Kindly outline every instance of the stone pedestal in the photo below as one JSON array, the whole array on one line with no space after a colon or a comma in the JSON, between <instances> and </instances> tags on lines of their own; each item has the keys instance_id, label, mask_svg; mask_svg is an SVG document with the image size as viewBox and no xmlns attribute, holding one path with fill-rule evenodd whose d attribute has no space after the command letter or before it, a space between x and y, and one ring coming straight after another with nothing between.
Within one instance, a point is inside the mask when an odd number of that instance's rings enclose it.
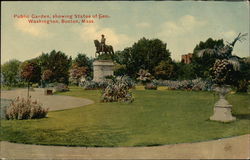
<instances>
[{"instance_id":1,"label":"stone pedestal","mask_svg":"<svg viewBox=\"0 0 250 160\"><path fill-rule=\"evenodd\" d=\"M97 60L93 62L93 64L94 76L93 81L98 82L102 81L106 76L113 76L114 74L114 63L110 60Z\"/></svg>"},{"instance_id":2,"label":"stone pedestal","mask_svg":"<svg viewBox=\"0 0 250 160\"><path fill-rule=\"evenodd\" d=\"M214 112L213 116L210 117L210 120L212 120L224 122L228 122L236 120L236 118L232 116L231 112L232 108L232 104L231 106L225 99L221 99L215 104L214 108Z\"/></svg>"},{"instance_id":3,"label":"stone pedestal","mask_svg":"<svg viewBox=\"0 0 250 160\"><path fill-rule=\"evenodd\" d=\"M229 89L227 88L217 88L216 92L217 91L218 93L219 91L220 97L219 101L215 104L214 108L214 112L213 116L210 117L210 120L218 121L223 122L228 122L236 120L236 118L232 116L231 112L232 108L232 104L231 106L225 98L225 96L229 91Z\"/></svg>"}]
</instances>

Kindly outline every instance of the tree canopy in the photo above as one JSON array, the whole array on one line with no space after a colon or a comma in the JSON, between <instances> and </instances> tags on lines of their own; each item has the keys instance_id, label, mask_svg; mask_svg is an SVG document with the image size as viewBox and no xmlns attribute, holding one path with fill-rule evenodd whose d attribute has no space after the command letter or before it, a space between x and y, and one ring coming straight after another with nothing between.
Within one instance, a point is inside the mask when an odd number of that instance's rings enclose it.
<instances>
[{"instance_id":1,"label":"tree canopy","mask_svg":"<svg viewBox=\"0 0 250 160\"><path fill-rule=\"evenodd\" d=\"M225 45L223 39L215 40L211 38L208 38L205 42L201 41L200 43L196 45L193 51L193 55L194 53L192 60L192 64L195 66L193 66L196 73L195 73L197 77L206 78L208 78L209 74L209 70L213 65L218 57L218 55L214 54L205 54L204 56L200 57L198 54L198 52L204 49L213 49L219 47L224 47Z\"/></svg>"},{"instance_id":2,"label":"tree canopy","mask_svg":"<svg viewBox=\"0 0 250 160\"><path fill-rule=\"evenodd\" d=\"M126 74L134 78L138 75L136 75L140 69L144 69L149 71L150 73L154 75L155 73L155 67L158 66L161 61L167 61L171 60L170 56L170 52L167 48L167 44L162 42L160 39L147 39L143 37L135 43L130 47L126 48L122 51L119 51L115 53L114 57L114 61L118 63L118 64L125 65L126 67Z\"/></svg>"},{"instance_id":3,"label":"tree canopy","mask_svg":"<svg viewBox=\"0 0 250 160\"><path fill-rule=\"evenodd\" d=\"M49 53L44 53L40 56L37 58L42 71L43 73L45 70L49 70L52 71L53 75L49 78L51 78L50 81L52 82L56 82L67 83L68 85L69 79L69 69L71 65L71 61L72 61L71 57L69 57L64 53L60 51L56 51L54 50Z\"/></svg>"},{"instance_id":4,"label":"tree canopy","mask_svg":"<svg viewBox=\"0 0 250 160\"><path fill-rule=\"evenodd\" d=\"M3 76L4 82L5 85L12 86L16 86L20 80L20 68L21 62L17 60L13 59L14 60L11 60L7 62L2 65L1 66L1 72Z\"/></svg>"}]
</instances>

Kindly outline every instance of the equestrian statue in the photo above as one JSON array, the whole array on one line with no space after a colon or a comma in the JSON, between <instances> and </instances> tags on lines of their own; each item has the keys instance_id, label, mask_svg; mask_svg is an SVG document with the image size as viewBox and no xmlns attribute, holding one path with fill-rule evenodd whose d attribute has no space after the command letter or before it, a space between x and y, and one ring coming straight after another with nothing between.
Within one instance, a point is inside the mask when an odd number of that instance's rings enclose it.
<instances>
[{"instance_id":1,"label":"equestrian statue","mask_svg":"<svg viewBox=\"0 0 250 160\"><path fill-rule=\"evenodd\" d=\"M97 41L99 40L94 40L95 48L96 46L96 52L95 54L96 58L98 53L98 56L102 54L113 55L114 53L113 47L110 45L106 45L105 43L106 39L102 33L102 35L101 42Z\"/></svg>"}]
</instances>

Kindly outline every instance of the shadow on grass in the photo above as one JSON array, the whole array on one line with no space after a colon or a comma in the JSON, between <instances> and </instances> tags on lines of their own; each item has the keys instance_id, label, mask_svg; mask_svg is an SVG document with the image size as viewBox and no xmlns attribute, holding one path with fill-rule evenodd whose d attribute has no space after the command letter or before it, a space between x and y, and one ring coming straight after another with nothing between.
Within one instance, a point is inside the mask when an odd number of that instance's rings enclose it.
<instances>
[{"instance_id":1,"label":"shadow on grass","mask_svg":"<svg viewBox=\"0 0 250 160\"><path fill-rule=\"evenodd\" d=\"M233 114L233 116L234 116L238 119L243 119L250 120L250 114Z\"/></svg>"}]
</instances>

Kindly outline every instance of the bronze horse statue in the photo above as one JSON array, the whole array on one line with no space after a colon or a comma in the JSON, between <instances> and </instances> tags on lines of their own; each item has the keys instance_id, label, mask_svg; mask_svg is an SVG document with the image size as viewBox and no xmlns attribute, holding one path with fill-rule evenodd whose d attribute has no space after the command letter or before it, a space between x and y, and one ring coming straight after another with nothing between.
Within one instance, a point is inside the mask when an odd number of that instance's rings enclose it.
<instances>
[{"instance_id":1,"label":"bronze horse statue","mask_svg":"<svg viewBox=\"0 0 250 160\"><path fill-rule=\"evenodd\" d=\"M94 40L94 43L96 48L96 52L95 56L98 52L99 56L101 54L108 54L113 55L114 53L113 47L110 45L105 45L103 49L103 51L100 43L98 40Z\"/></svg>"}]
</instances>

